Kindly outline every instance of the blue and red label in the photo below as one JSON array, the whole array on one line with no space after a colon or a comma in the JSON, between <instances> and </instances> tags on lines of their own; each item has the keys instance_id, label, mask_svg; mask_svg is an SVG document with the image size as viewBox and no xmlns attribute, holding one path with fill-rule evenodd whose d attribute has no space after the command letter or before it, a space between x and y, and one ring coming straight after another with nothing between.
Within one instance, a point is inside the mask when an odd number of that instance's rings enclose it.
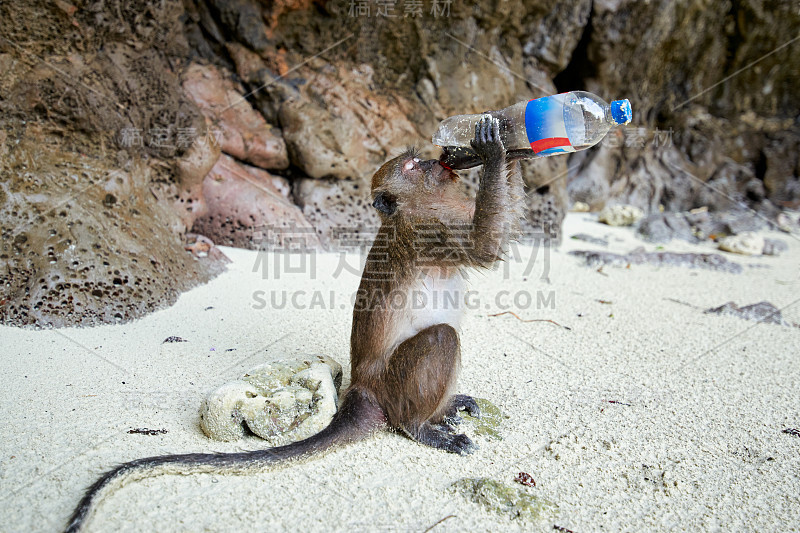
<instances>
[{"instance_id":1,"label":"blue and red label","mask_svg":"<svg viewBox=\"0 0 800 533\"><path fill-rule=\"evenodd\" d=\"M563 153L576 152L568 137L564 120L564 103L565 93L532 100L528 102L525 112L525 124L528 140L535 154L539 156L545 156Z\"/></svg>"}]
</instances>

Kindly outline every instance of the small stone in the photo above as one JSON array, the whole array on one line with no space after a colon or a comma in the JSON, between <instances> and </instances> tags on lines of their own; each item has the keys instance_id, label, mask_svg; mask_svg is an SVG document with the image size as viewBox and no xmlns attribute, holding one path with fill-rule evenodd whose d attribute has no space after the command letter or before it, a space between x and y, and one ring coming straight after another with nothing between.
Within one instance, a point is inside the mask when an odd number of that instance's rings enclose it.
<instances>
[{"instance_id":1,"label":"small stone","mask_svg":"<svg viewBox=\"0 0 800 533\"><path fill-rule=\"evenodd\" d=\"M582 233L571 235L571 239L590 243L602 246L608 246L608 240L601 238L596 237Z\"/></svg>"},{"instance_id":2,"label":"small stone","mask_svg":"<svg viewBox=\"0 0 800 533\"><path fill-rule=\"evenodd\" d=\"M307 438L319 432L329 424L337 410L338 394L342 376L341 365L325 355L309 355L277 360L256 367L247 372L241 379L225 384L213 392L204 400L201 410L201 427L206 435L215 440L228 441L238 440L246 434L245 427L251 432L266 440L272 446L279 446Z\"/></svg>"},{"instance_id":3,"label":"small stone","mask_svg":"<svg viewBox=\"0 0 800 533\"><path fill-rule=\"evenodd\" d=\"M600 213L597 220L610 226L630 226L639 221L644 215L643 211L637 207L629 205L617 205L604 208Z\"/></svg>"},{"instance_id":4,"label":"small stone","mask_svg":"<svg viewBox=\"0 0 800 533\"><path fill-rule=\"evenodd\" d=\"M533 494L531 489L509 485L487 478L464 478L452 484L451 489L460 492L468 499L483 506L488 510L501 514L506 515L512 519L533 520L546 519L552 517L558 506L547 500Z\"/></svg>"},{"instance_id":5,"label":"small stone","mask_svg":"<svg viewBox=\"0 0 800 533\"><path fill-rule=\"evenodd\" d=\"M796 220L795 220L785 212L782 212L777 215L776 220L776 224L779 229L784 232L789 233L797 229L798 225Z\"/></svg>"},{"instance_id":6,"label":"small stone","mask_svg":"<svg viewBox=\"0 0 800 533\"><path fill-rule=\"evenodd\" d=\"M744 232L739 234L723 238L719 242L719 249L721 250L744 255L760 255L764 249L765 243L764 238L753 232Z\"/></svg>"},{"instance_id":7,"label":"small stone","mask_svg":"<svg viewBox=\"0 0 800 533\"><path fill-rule=\"evenodd\" d=\"M578 201L574 202L570 210L573 212L589 212L590 210L590 206L583 202Z\"/></svg>"},{"instance_id":8,"label":"small stone","mask_svg":"<svg viewBox=\"0 0 800 533\"><path fill-rule=\"evenodd\" d=\"M745 306L739 307L733 302L729 302L719 307L707 309L705 314L715 314L736 316L743 319L767 323L782 325L790 325L784 321L780 310L768 301L763 301L758 303Z\"/></svg>"},{"instance_id":9,"label":"small stone","mask_svg":"<svg viewBox=\"0 0 800 533\"><path fill-rule=\"evenodd\" d=\"M768 255L777 256L784 252L788 250L788 245L785 241L778 239L764 238L764 247L762 251L762 255Z\"/></svg>"},{"instance_id":10,"label":"small stone","mask_svg":"<svg viewBox=\"0 0 800 533\"><path fill-rule=\"evenodd\" d=\"M647 252L642 248L638 248L627 254L617 254L605 251L579 250L571 251L567 253L584 259L586 265L593 267L607 265L625 268L634 265L677 266L682 267L707 269L737 274L743 271L742 266L727 259L719 254L680 253L660 251L656 252Z\"/></svg>"}]
</instances>

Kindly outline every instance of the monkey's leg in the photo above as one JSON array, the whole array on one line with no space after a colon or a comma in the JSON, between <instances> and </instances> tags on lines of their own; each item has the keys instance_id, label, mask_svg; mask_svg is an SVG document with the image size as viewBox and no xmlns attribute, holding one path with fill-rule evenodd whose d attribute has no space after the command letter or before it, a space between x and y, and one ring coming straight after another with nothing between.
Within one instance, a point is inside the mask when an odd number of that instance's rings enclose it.
<instances>
[{"instance_id":1,"label":"monkey's leg","mask_svg":"<svg viewBox=\"0 0 800 533\"><path fill-rule=\"evenodd\" d=\"M422 443L454 453L465 455L471 453L477 446L465 435L452 433L441 422L450 405L449 390L455 381L460 360L459 334L449 324L439 324L425 329L400 344L390 358L386 372L386 389L393 392L391 397L384 398L383 404L391 425L402 430L412 438Z\"/></svg>"}]
</instances>

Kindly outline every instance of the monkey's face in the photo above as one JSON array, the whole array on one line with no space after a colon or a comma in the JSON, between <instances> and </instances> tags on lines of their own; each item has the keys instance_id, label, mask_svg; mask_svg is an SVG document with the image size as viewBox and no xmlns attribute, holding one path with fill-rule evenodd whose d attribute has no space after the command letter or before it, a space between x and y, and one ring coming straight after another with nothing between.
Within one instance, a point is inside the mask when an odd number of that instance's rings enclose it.
<instances>
[{"instance_id":1,"label":"monkey's face","mask_svg":"<svg viewBox=\"0 0 800 533\"><path fill-rule=\"evenodd\" d=\"M417 157L412 157L401 160L401 175L404 180L426 190L431 191L445 186L458 180L458 176L448 168L443 166L438 160L432 160L422 161Z\"/></svg>"},{"instance_id":2,"label":"monkey's face","mask_svg":"<svg viewBox=\"0 0 800 533\"><path fill-rule=\"evenodd\" d=\"M448 190L454 188L459 178L453 171L443 165L437 160L422 161L414 150L410 150L400 156L385 163L375 174L372 179L372 192L375 200L373 204L380 212L387 216L393 214L399 206L411 201L415 203L437 200Z\"/></svg>"}]
</instances>

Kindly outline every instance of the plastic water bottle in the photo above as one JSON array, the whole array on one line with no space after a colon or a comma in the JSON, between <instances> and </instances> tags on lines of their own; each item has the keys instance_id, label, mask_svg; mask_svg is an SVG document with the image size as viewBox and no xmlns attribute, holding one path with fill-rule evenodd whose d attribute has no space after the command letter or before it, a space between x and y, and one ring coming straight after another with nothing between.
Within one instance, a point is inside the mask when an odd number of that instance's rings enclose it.
<instances>
[{"instance_id":1,"label":"plastic water bottle","mask_svg":"<svg viewBox=\"0 0 800 533\"><path fill-rule=\"evenodd\" d=\"M612 126L628 124L632 117L630 102L626 99L612 101L610 105L594 94L582 91L574 91L522 102L501 110L487 112L500 120L500 134L510 159L543 157L586 149L598 143ZM481 164L481 160L470 148L470 142L475 136L475 124L486 113L453 116L442 121L432 139L433 144L443 147L444 151L440 160L451 168L467 168Z\"/></svg>"}]
</instances>

